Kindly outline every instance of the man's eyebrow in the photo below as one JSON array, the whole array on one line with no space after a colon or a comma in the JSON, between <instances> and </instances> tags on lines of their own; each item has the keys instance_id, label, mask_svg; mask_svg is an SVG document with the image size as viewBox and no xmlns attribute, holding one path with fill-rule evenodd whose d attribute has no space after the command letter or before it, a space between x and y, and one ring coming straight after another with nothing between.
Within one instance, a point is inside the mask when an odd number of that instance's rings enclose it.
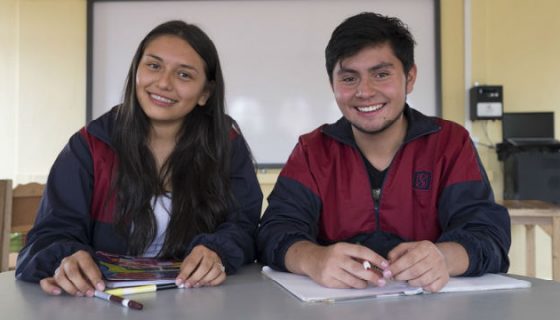
<instances>
[{"instance_id":1,"label":"man's eyebrow","mask_svg":"<svg viewBox=\"0 0 560 320\"><path fill-rule=\"evenodd\" d=\"M386 68L390 68L394 67L394 63L384 62L367 69L371 72L374 71L378 71L378 70Z\"/></svg>"},{"instance_id":2,"label":"man's eyebrow","mask_svg":"<svg viewBox=\"0 0 560 320\"><path fill-rule=\"evenodd\" d=\"M355 70L350 68L345 67L340 64L340 67L338 71L337 70L337 74L350 73L359 73Z\"/></svg>"},{"instance_id":3,"label":"man's eyebrow","mask_svg":"<svg viewBox=\"0 0 560 320\"><path fill-rule=\"evenodd\" d=\"M394 63L384 62L373 66L368 69L369 72L373 72L386 68L390 68L394 67ZM358 73L358 71L351 68L344 67L341 63L340 67L337 73L337 74L350 73Z\"/></svg>"}]
</instances>

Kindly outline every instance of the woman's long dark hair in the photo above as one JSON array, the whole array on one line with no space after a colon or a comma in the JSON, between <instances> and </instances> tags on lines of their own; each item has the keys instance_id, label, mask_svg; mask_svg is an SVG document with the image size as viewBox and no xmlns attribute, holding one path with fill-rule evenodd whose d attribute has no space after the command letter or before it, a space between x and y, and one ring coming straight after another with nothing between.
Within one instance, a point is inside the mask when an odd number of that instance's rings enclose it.
<instances>
[{"instance_id":1,"label":"woman's long dark hair","mask_svg":"<svg viewBox=\"0 0 560 320\"><path fill-rule=\"evenodd\" d=\"M169 21L156 27L142 40L135 54L128 73L123 104L118 107L113 135L113 141L118 158L118 165L113 180L113 189L116 193L115 224L118 231L128 238L129 254L138 255L143 253L156 236L157 228L152 206L153 197L166 194L165 183L170 183L172 190L172 209L163 247L158 256L169 258L183 258L185 250L195 235L214 231L226 218L226 212L232 200L229 182L230 160L230 148L229 133L233 122L224 113L224 83L217 51L209 37L199 27L180 21ZM160 171L157 170L155 159L148 146L148 136L151 124L148 118L141 108L137 99L135 82L138 66L145 49L152 40L163 35L171 35L183 39L198 53L205 63L207 86L210 90L209 98L204 106L197 105L185 118L177 138L177 144Z\"/></svg>"}]
</instances>

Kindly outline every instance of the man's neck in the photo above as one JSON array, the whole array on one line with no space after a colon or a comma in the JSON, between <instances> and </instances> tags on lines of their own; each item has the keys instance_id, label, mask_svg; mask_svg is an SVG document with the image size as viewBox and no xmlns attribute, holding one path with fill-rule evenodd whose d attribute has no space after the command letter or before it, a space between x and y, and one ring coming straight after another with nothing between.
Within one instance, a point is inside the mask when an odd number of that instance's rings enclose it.
<instances>
[{"instance_id":1,"label":"man's neck","mask_svg":"<svg viewBox=\"0 0 560 320\"><path fill-rule=\"evenodd\" d=\"M402 144L406 135L407 129L407 121L404 113L395 123L381 132L373 134L364 133L352 127L353 134L357 145L364 155L373 166L380 171L385 170L390 164L394 156L397 152Z\"/></svg>"}]
</instances>

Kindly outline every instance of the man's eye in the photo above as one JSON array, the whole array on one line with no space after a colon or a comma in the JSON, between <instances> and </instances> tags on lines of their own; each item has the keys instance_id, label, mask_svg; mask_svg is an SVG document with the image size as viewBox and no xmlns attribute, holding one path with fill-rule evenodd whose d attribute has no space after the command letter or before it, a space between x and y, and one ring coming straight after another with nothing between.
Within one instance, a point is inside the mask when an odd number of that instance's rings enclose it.
<instances>
[{"instance_id":1,"label":"man's eye","mask_svg":"<svg viewBox=\"0 0 560 320\"><path fill-rule=\"evenodd\" d=\"M387 72L381 72L379 73L378 73L374 76L378 79L382 79L386 78L391 74Z\"/></svg>"}]
</instances>

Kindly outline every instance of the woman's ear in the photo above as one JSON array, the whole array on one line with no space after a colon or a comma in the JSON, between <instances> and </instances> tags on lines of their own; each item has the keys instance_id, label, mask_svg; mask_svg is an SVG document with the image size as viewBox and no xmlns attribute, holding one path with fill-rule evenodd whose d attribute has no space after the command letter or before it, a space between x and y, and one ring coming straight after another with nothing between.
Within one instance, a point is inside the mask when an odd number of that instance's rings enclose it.
<instances>
[{"instance_id":1,"label":"woman's ear","mask_svg":"<svg viewBox=\"0 0 560 320\"><path fill-rule=\"evenodd\" d=\"M212 94L214 90L215 84L214 86L214 82L210 82L208 83L207 83L198 101L198 105L202 106L206 106L205 105L209 98Z\"/></svg>"}]
</instances>

